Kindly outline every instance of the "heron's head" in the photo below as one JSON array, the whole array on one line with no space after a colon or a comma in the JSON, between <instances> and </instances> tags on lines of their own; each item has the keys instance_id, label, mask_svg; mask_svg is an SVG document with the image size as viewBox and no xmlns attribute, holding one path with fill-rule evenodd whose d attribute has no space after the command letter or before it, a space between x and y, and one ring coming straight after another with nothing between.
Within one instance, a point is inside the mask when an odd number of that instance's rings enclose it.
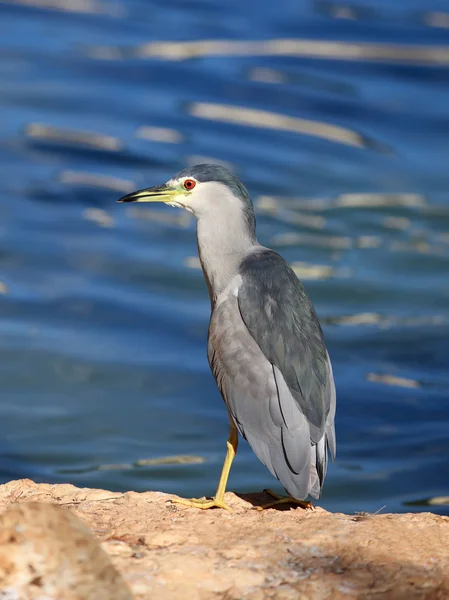
<instances>
[{"instance_id":1,"label":"heron's head","mask_svg":"<svg viewBox=\"0 0 449 600\"><path fill-rule=\"evenodd\" d=\"M246 189L239 179L227 169L221 166L212 164L202 164L186 168L164 184L143 189L129 194L121 198L118 202L160 202L174 206L181 207L191 212L198 218L206 215L218 219L229 215L229 211L242 211L245 218L249 220L248 224L254 227L254 212L252 202Z\"/></svg>"}]
</instances>

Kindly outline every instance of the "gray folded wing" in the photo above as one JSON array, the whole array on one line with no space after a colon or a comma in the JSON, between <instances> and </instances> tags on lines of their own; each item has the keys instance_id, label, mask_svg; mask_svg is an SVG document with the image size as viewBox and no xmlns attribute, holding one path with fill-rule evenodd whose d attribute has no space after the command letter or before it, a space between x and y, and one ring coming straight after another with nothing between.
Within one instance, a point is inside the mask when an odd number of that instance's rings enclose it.
<instances>
[{"instance_id":1,"label":"gray folded wing","mask_svg":"<svg viewBox=\"0 0 449 600\"><path fill-rule=\"evenodd\" d=\"M335 457L335 443L334 420L336 399L332 370L319 323L311 303L297 277L283 258L271 250L264 249L247 257L241 264L238 288L214 308L211 320L208 351L210 363L223 397L236 424L259 458L281 482L292 496L303 500L309 494L319 498L326 471L328 448Z\"/></svg>"}]
</instances>

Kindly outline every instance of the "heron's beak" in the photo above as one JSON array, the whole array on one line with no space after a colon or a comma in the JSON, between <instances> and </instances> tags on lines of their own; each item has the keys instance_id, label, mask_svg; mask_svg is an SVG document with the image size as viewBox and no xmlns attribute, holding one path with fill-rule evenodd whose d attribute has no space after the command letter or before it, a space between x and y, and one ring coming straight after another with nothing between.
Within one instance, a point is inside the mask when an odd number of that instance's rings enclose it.
<instances>
[{"instance_id":1,"label":"heron's beak","mask_svg":"<svg viewBox=\"0 0 449 600\"><path fill-rule=\"evenodd\" d=\"M120 198L117 202L170 202L174 195L176 195L179 191L164 184L144 189L131 193Z\"/></svg>"}]
</instances>

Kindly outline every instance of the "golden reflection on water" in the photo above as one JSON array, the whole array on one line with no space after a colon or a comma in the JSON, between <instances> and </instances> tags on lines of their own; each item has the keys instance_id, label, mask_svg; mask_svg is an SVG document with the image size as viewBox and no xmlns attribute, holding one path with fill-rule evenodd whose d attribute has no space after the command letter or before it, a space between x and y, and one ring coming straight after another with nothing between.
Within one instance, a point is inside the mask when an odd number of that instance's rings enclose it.
<instances>
[{"instance_id":1,"label":"golden reflection on water","mask_svg":"<svg viewBox=\"0 0 449 600\"><path fill-rule=\"evenodd\" d=\"M206 458L202 456L194 455L173 455L175 456L157 457L159 458L141 459L135 461L134 465L142 467L143 466L166 465L185 464L198 464L206 462Z\"/></svg>"},{"instance_id":2,"label":"golden reflection on water","mask_svg":"<svg viewBox=\"0 0 449 600\"><path fill-rule=\"evenodd\" d=\"M448 497L442 496L438 496L440 497L435 497L427 499L425 502L426 504L434 506L441 505L449 505L449 495Z\"/></svg>"},{"instance_id":3,"label":"golden reflection on water","mask_svg":"<svg viewBox=\"0 0 449 600\"><path fill-rule=\"evenodd\" d=\"M109 2L105 0L0 0L0 4L13 5L18 5L63 12L91 14L106 14L110 16L121 16L123 12L117 3Z\"/></svg>"},{"instance_id":4,"label":"golden reflection on water","mask_svg":"<svg viewBox=\"0 0 449 600\"><path fill-rule=\"evenodd\" d=\"M400 193L396 194L380 193L352 193L340 195L335 201L334 206L343 207L355 207L359 208L364 207L372 208L377 207L421 207L426 205L426 201L425 197L419 194L411 193Z\"/></svg>"},{"instance_id":5,"label":"golden reflection on water","mask_svg":"<svg viewBox=\"0 0 449 600\"><path fill-rule=\"evenodd\" d=\"M416 64L449 65L449 46L408 45L404 44L352 42L323 40L295 39L271 39L256 41L232 40L205 40L181 42L150 42L136 47L134 51L135 56L142 58L150 58L170 60L183 60L202 57L221 56L285 56L306 57L318 59L347 60L360 60L382 62L394 62Z\"/></svg>"},{"instance_id":6,"label":"golden reflection on water","mask_svg":"<svg viewBox=\"0 0 449 600\"><path fill-rule=\"evenodd\" d=\"M340 316L338 317L332 317L331 322L334 324L354 326L357 325L371 325L380 324L384 318L383 316L377 313L359 313L357 314Z\"/></svg>"},{"instance_id":7,"label":"golden reflection on water","mask_svg":"<svg viewBox=\"0 0 449 600\"><path fill-rule=\"evenodd\" d=\"M183 261L184 266L191 269L201 269L201 265L200 260L197 256L187 256Z\"/></svg>"},{"instance_id":8,"label":"golden reflection on water","mask_svg":"<svg viewBox=\"0 0 449 600\"><path fill-rule=\"evenodd\" d=\"M167 456L154 458L140 459L130 463L119 463L103 464L93 467L70 471L73 472L87 472L96 470L101 471L105 471L128 470L138 468L153 466L176 465L184 465L205 463L207 459L205 457L196 455L174 455L172 456Z\"/></svg>"},{"instance_id":9,"label":"golden reflection on water","mask_svg":"<svg viewBox=\"0 0 449 600\"><path fill-rule=\"evenodd\" d=\"M425 240L415 240L409 241L393 240L389 246L389 250L393 252L405 252L423 254L425 255L430 254L436 256L443 256L447 255L447 248L443 245L439 246L439 245L432 244Z\"/></svg>"},{"instance_id":10,"label":"golden reflection on water","mask_svg":"<svg viewBox=\"0 0 449 600\"><path fill-rule=\"evenodd\" d=\"M355 7L345 6L331 4L327 5L328 13L333 17L339 19L356 20L358 17Z\"/></svg>"},{"instance_id":11,"label":"golden reflection on water","mask_svg":"<svg viewBox=\"0 0 449 600\"><path fill-rule=\"evenodd\" d=\"M258 199L255 203L259 212L267 214L273 217L277 220L288 224L297 225L305 228L321 230L325 228L326 224L326 219L320 215L315 215L308 213L304 213L282 208L281 204L274 202L266 201Z\"/></svg>"},{"instance_id":12,"label":"golden reflection on water","mask_svg":"<svg viewBox=\"0 0 449 600\"><path fill-rule=\"evenodd\" d=\"M150 126L140 126L135 133L135 136L138 138L156 142L167 143L180 143L184 141L184 137L182 133L174 129L160 127Z\"/></svg>"},{"instance_id":13,"label":"golden reflection on water","mask_svg":"<svg viewBox=\"0 0 449 600\"><path fill-rule=\"evenodd\" d=\"M250 81L261 82L266 83L281 84L289 82L287 76L280 71L274 69L258 67L251 70L248 77Z\"/></svg>"},{"instance_id":14,"label":"golden reflection on water","mask_svg":"<svg viewBox=\"0 0 449 600\"><path fill-rule=\"evenodd\" d=\"M262 195L255 198L255 206L261 211L275 214L281 210L287 209L318 212L332 207L333 200L329 199L296 197L285 197Z\"/></svg>"},{"instance_id":15,"label":"golden reflection on water","mask_svg":"<svg viewBox=\"0 0 449 600\"><path fill-rule=\"evenodd\" d=\"M115 223L113 217L106 211L102 209L91 207L93 208L88 208L83 211L83 218L86 220L91 221L98 225L102 227L109 228L114 227Z\"/></svg>"},{"instance_id":16,"label":"golden reflection on water","mask_svg":"<svg viewBox=\"0 0 449 600\"><path fill-rule=\"evenodd\" d=\"M434 11L427 13L424 17L424 21L427 25L431 27L442 28L449 28L449 12L445 12L447 13Z\"/></svg>"},{"instance_id":17,"label":"golden reflection on water","mask_svg":"<svg viewBox=\"0 0 449 600\"><path fill-rule=\"evenodd\" d=\"M131 192L136 188L135 183L130 180L104 174L98 174L82 171L63 170L58 176L58 179L61 183L73 185L80 185L97 188L102 188L124 193Z\"/></svg>"},{"instance_id":18,"label":"golden reflection on water","mask_svg":"<svg viewBox=\"0 0 449 600\"><path fill-rule=\"evenodd\" d=\"M403 387L410 388L417 388L421 387L421 383L419 381L408 378L401 377L389 374L385 374L367 373L366 380L377 383L382 383L387 385Z\"/></svg>"},{"instance_id":19,"label":"golden reflection on water","mask_svg":"<svg viewBox=\"0 0 449 600\"><path fill-rule=\"evenodd\" d=\"M365 235L363 236L359 236L355 241L355 246L359 248L367 249L378 248L382 245L383 241L380 236L370 235Z\"/></svg>"},{"instance_id":20,"label":"golden reflection on water","mask_svg":"<svg viewBox=\"0 0 449 600\"><path fill-rule=\"evenodd\" d=\"M324 280L334 278L351 277L351 270L348 268L342 268L336 269L335 267L328 265L321 265L298 261L295 261L290 265L300 280Z\"/></svg>"},{"instance_id":21,"label":"golden reflection on water","mask_svg":"<svg viewBox=\"0 0 449 600\"><path fill-rule=\"evenodd\" d=\"M119 152L122 148L122 144L118 137L103 134L58 127L39 123L31 123L25 126L25 136L34 139L50 142L55 142L64 143L76 146L82 146L112 152Z\"/></svg>"},{"instance_id":22,"label":"golden reflection on water","mask_svg":"<svg viewBox=\"0 0 449 600\"><path fill-rule=\"evenodd\" d=\"M335 250L342 250L351 248L353 246L353 242L350 237L325 235L317 235L306 233L290 232L275 235L271 238L272 244L279 246L289 246L296 245L314 247L327 248Z\"/></svg>"},{"instance_id":23,"label":"golden reflection on water","mask_svg":"<svg viewBox=\"0 0 449 600\"><path fill-rule=\"evenodd\" d=\"M313 136L355 147L366 147L366 141L360 134L347 128L323 122L289 116L279 113L230 105L201 102L193 102L188 108L189 114L198 118L224 122L267 129L271 129Z\"/></svg>"},{"instance_id":24,"label":"golden reflection on water","mask_svg":"<svg viewBox=\"0 0 449 600\"><path fill-rule=\"evenodd\" d=\"M395 315L385 315L378 313L363 312L350 315L342 315L322 318L327 324L351 326L378 326L385 329L391 327L398 327L396 326L407 327L440 326L448 321L443 315L435 315L420 317L403 317Z\"/></svg>"},{"instance_id":25,"label":"golden reflection on water","mask_svg":"<svg viewBox=\"0 0 449 600\"><path fill-rule=\"evenodd\" d=\"M407 217L403 217L387 216L383 221L383 227L388 228L386 229L402 230L404 231L410 229L411 224L411 220Z\"/></svg>"},{"instance_id":26,"label":"golden reflection on water","mask_svg":"<svg viewBox=\"0 0 449 600\"><path fill-rule=\"evenodd\" d=\"M297 212L289 211L282 214L277 213L276 218L285 222L293 225L297 225L305 228L321 230L325 228L326 224L326 220L324 217L315 215L301 213Z\"/></svg>"}]
</instances>

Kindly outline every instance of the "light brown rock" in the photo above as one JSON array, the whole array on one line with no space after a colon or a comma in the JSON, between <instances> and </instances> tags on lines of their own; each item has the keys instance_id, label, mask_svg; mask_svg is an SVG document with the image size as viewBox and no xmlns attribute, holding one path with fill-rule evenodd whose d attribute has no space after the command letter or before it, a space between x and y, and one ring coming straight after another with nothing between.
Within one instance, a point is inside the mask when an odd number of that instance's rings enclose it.
<instances>
[{"instance_id":1,"label":"light brown rock","mask_svg":"<svg viewBox=\"0 0 449 600\"><path fill-rule=\"evenodd\" d=\"M233 509L233 514L219 510L201 511L169 503L171 496L157 492L117 494L101 490L79 489L70 485L35 484L27 479L0 486L0 513L13 503L33 501L66 505L91 528L138 600L337 600L341 599L380 600L441 600L449 598L449 519L429 513L396 515L356 516L329 513L319 508L314 511L271 509L260 513L253 506L270 500L263 494L240 497L228 492L225 500Z\"/></svg>"},{"instance_id":2,"label":"light brown rock","mask_svg":"<svg viewBox=\"0 0 449 600\"><path fill-rule=\"evenodd\" d=\"M17 600L131 600L131 593L106 553L101 548L98 542L81 521L66 508L51 504L45 504L36 502L12 503L0 517L0 598Z\"/></svg>"}]
</instances>

